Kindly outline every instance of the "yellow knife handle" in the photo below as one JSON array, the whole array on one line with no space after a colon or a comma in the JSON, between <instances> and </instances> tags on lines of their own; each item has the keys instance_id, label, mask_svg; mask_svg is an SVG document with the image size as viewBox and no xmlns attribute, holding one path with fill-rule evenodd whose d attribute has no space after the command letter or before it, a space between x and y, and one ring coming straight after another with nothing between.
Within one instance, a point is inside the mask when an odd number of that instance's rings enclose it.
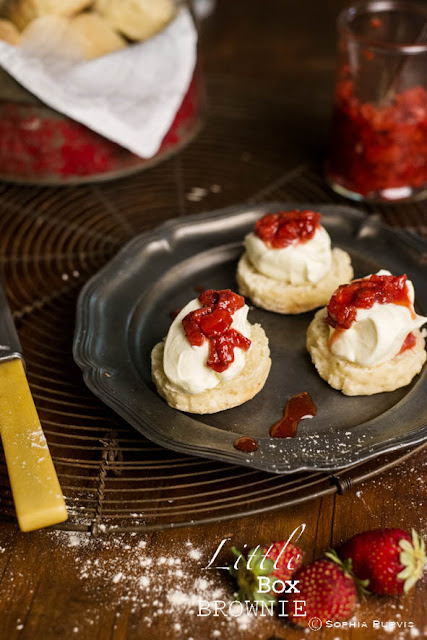
<instances>
[{"instance_id":1,"label":"yellow knife handle","mask_svg":"<svg viewBox=\"0 0 427 640\"><path fill-rule=\"evenodd\" d=\"M30 531L65 521L68 517L63 495L29 387L21 358L0 361L0 430L19 526L22 531Z\"/></svg>"}]
</instances>

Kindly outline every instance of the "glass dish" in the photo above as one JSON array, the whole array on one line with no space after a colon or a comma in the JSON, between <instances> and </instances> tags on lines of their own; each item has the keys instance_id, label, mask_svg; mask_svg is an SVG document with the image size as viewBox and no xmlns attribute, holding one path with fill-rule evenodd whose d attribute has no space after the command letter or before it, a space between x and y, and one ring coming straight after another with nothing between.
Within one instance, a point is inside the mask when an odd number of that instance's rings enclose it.
<instances>
[{"instance_id":1,"label":"glass dish","mask_svg":"<svg viewBox=\"0 0 427 640\"><path fill-rule=\"evenodd\" d=\"M332 125L331 146L326 168L327 178L334 190L352 199L394 201L425 197L427 193L427 6L391 1L376 1L354 6L344 10L339 17L338 65Z\"/></svg>"}]
</instances>

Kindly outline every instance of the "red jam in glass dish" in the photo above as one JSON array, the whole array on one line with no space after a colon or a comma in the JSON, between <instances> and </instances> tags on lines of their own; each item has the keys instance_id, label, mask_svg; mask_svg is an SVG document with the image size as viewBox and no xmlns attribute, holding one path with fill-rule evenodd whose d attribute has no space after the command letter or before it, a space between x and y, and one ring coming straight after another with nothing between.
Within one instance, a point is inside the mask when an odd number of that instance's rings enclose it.
<instances>
[{"instance_id":1,"label":"red jam in glass dish","mask_svg":"<svg viewBox=\"0 0 427 640\"><path fill-rule=\"evenodd\" d=\"M277 249L284 248L293 244L306 242L312 238L320 225L321 214L306 210L302 211L294 210L295 211L272 213L264 215L255 225L255 234L266 244L271 248Z\"/></svg>"},{"instance_id":2,"label":"red jam in glass dish","mask_svg":"<svg viewBox=\"0 0 427 640\"><path fill-rule=\"evenodd\" d=\"M357 279L346 285L341 285L333 294L327 307L328 315L325 321L337 331L331 337L330 346L343 330L349 329L355 320L358 309L369 309L376 303L384 304L391 303L407 307L414 318L415 312L409 296L407 284L407 276L379 275L374 274L367 278ZM415 338L411 332L407 337L402 346L401 352L414 346Z\"/></svg>"},{"instance_id":3,"label":"red jam in glass dish","mask_svg":"<svg viewBox=\"0 0 427 640\"><path fill-rule=\"evenodd\" d=\"M186 337L192 346L201 346L205 340L209 340L209 354L207 362L207 366L219 373L225 371L234 360L234 351L236 347L246 351L251 347L251 341L236 330L231 327L233 313L245 305L244 298L228 289L219 291L213 290L208 290L201 293L198 299L202 307L191 312L183 318L182 323Z\"/></svg>"},{"instance_id":4,"label":"red jam in glass dish","mask_svg":"<svg viewBox=\"0 0 427 640\"><path fill-rule=\"evenodd\" d=\"M427 89L419 86L398 93L391 104L379 106L363 101L356 95L354 81L347 79L338 82L336 88L330 157L327 169L330 181L364 197L372 196L387 199L400 198L399 191L394 192L390 190L406 190L410 193L427 187Z\"/></svg>"}]
</instances>

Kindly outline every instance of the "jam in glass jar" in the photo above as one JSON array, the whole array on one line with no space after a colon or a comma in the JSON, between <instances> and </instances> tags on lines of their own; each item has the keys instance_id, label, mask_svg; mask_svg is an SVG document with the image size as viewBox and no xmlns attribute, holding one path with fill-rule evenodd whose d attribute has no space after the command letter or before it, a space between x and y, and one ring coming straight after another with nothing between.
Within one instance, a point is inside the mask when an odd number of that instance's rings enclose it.
<instances>
[{"instance_id":1,"label":"jam in glass jar","mask_svg":"<svg viewBox=\"0 0 427 640\"><path fill-rule=\"evenodd\" d=\"M427 5L382 0L362 4L347 8L339 15L338 67L334 103L330 151L326 167L328 181L335 190L345 196L359 200L399 201L427 197Z\"/></svg>"}]
</instances>

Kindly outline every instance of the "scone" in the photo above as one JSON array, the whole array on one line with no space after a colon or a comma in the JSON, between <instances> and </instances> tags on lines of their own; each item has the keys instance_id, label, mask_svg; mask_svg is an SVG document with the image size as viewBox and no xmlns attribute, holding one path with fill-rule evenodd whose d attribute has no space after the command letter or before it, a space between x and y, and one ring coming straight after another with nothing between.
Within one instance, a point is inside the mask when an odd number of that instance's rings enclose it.
<instances>
[{"instance_id":1,"label":"scone","mask_svg":"<svg viewBox=\"0 0 427 640\"><path fill-rule=\"evenodd\" d=\"M2 10L2 15L10 20L21 30L25 28L29 23L41 16L50 15L55 15L65 17L71 16L88 7L92 4L93 0L5 0Z\"/></svg>"},{"instance_id":2,"label":"scone","mask_svg":"<svg viewBox=\"0 0 427 640\"><path fill-rule=\"evenodd\" d=\"M127 46L126 42L110 25L107 21L95 12L85 12L73 18L70 22L70 33L72 38L75 39L77 46L81 48L85 59L90 60L123 48Z\"/></svg>"},{"instance_id":3,"label":"scone","mask_svg":"<svg viewBox=\"0 0 427 640\"><path fill-rule=\"evenodd\" d=\"M414 287L405 275L395 277L385 270L340 287L334 293L327 307L318 311L307 331L307 349L320 376L334 388L340 390L346 395L370 395L406 386L421 370L426 360L425 341L420 329L427 319L414 312Z\"/></svg>"},{"instance_id":4,"label":"scone","mask_svg":"<svg viewBox=\"0 0 427 640\"><path fill-rule=\"evenodd\" d=\"M117 30L130 39L140 41L148 39L166 26L171 20L175 13L175 3L171 0L96 0L94 9L107 20L113 28Z\"/></svg>"},{"instance_id":5,"label":"scone","mask_svg":"<svg viewBox=\"0 0 427 640\"><path fill-rule=\"evenodd\" d=\"M20 34L18 30L14 24L8 20L0 19L0 40L4 41L12 45L18 45L20 41Z\"/></svg>"},{"instance_id":6,"label":"scone","mask_svg":"<svg viewBox=\"0 0 427 640\"><path fill-rule=\"evenodd\" d=\"M154 347L151 355L152 377L158 391L171 407L191 413L204 414L214 413L238 406L249 400L263 388L271 367L270 353L267 336L260 325L252 325L247 321L248 308L242 297L229 290L208 290L187 304L175 318L165 339Z\"/></svg>"},{"instance_id":7,"label":"scone","mask_svg":"<svg viewBox=\"0 0 427 640\"><path fill-rule=\"evenodd\" d=\"M331 241L328 233L320 223L322 214L309 211L282 212L267 214L256 223L254 231L245 237L245 252L239 261L236 275L240 293L250 298L254 304L265 309L285 314L296 314L308 311L326 304L334 290L341 284L350 281L353 276L350 256L344 251L338 248L331 249Z\"/></svg>"},{"instance_id":8,"label":"scone","mask_svg":"<svg viewBox=\"0 0 427 640\"><path fill-rule=\"evenodd\" d=\"M29 53L38 56L54 56L68 59L74 61L81 61L84 57L83 51L76 39L72 37L70 29L70 21L68 18L55 15L44 15L31 22L22 32L21 37L20 46Z\"/></svg>"},{"instance_id":9,"label":"scone","mask_svg":"<svg viewBox=\"0 0 427 640\"><path fill-rule=\"evenodd\" d=\"M90 60L125 47L127 42L100 16L92 12L85 12L71 19L52 15L48 15L37 18L22 32L21 45L28 51L42 55L53 55L77 61Z\"/></svg>"}]
</instances>

